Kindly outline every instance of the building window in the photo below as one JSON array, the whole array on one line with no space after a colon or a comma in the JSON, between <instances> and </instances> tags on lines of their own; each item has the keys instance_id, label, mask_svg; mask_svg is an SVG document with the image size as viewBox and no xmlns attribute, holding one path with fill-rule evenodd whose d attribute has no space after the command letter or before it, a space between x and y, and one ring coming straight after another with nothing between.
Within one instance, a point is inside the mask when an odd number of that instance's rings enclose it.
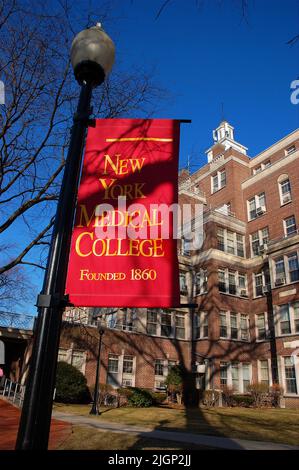
<instances>
[{"instance_id":1,"label":"building window","mask_svg":"<svg viewBox=\"0 0 299 470\"><path fill-rule=\"evenodd\" d=\"M296 374L294 361L292 356L288 357L284 357L285 378L286 392L287 393L293 394L297 394Z\"/></svg>"},{"instance_id":2,"label":"building window","mask_svg":"<svg viewBox=\"0 0 299 470\"><path fill-rule=\"evenodd\" d=\"M261 313L261 314L256 315L257 336L257 339L260 340L265 340L267 336L266 325L266 320L265 313Z\"/></svg>"},{"instance_id":3,"label":"building window","mask_svg":"<svg viewBox=\"0 0 299 470\"><path fill-rule=\"evenodd\" d=\"M108 359L108 372L111 373L116 374L118 373L119 355L109 354Z\"/></svg>"},{"instance_id":4,"label":"building window","mask_svg":"<svg viewBox=\"0 0 299 470\"><path fill-rule=\"evenodd\" d=\"M237 233L236 235L237 243L237 256L243 257L245 256L244 243L244 236Z\"/></svg>"},{"instance_id":5,"label":"building window","mask_svg":"<svg viewBox=\"0 0 299 470\"><path fill-rule=\"evenodd\" d=\"M253 281L254 289L254 296L257 297L264 295L267 293L270 285L270 276L268 271L261 271L263 272L255 273L254 272L253 277L254 283Z\"/></svg>"},{"instance_id":6,"label":"building window","mask_svg":"<svg viewBox=\"0 0 299 470\"><path fill-rule=\"evenodd\" d=\"M255 275L254 273L255 287L255 297L257 297L263 295L263 274L261 273L256 273Z\"/></svg>"},{"instance_id":7,"label":"building window","mask_svg":"<svg viewBox=\"0 0 299 470\"><path fill-rule=\"evenodd\" d=\"M195 295L198 295L203 294L207 292L208 279L207 270L205 269L200 269L200 271L196 272L195 277Z\"/></svg>"},{"instance_id":8,"label":"building window","mask_svg":"<svg viewBox=\"0 0 299 470\"><path fill-rule=\"evenodd\" d=\"M279 187L280 199L281 205L283 205L291 201L292 199L291 191L291 187L289 178L286 179L279 183Z\"/></svg>"},{"instance_id":9,"label":"building window","mask_svg":"<svg viewBox=\"0 0 299 470\"><path fill-rule=\"evenodd\" d=\"M258 256L262 254L266 248L269 240L269 231L268 227L266 227L262 229L255 232L250 235L252 256Z\"/></svg>"},{"instance_id":10,"label":"building window","mask_svg":"<svg viewBox=\"0 0 299 470\"><path fill-rule=\"evenodd\" d=\"M194 339L199 339L201 336L201 313L203 312L196 312L194 315Z\"/></svg>"},{"instance_id":11,"label":"building window","mask_svg":"<svg viewBox=\"0 0 299 470\"><path fill-rule=\"evenodd\" d=\"M133 356L129 356L125 355L124 357L123 364L123 373L126 374L133 374Z\"/></svg>"},{"instance_id":12,"label":"building window","mask_svg":"<svg viewBox=\"0 0 299 470\"><path fill-rule=\"evenodd\" d=\"M155 362L154 366L155 370L155 376L164 376L164 361L161 359L156 359Z\"/></svg>"},{"instance_id":13,"label":"building window","mask_svg":"<svg viewBox=\"0 0 299 470\"><path fill-rule=\"evenodd\" d=\"M59 348L58 355L58 362L68 362L68 350L66 349Z\"/></svg>"},{"instance_id":14,"label":"building window","mask_svg":"<svg viewBox=\"0 0 299 470\"><path fill-rule=\"evenodd\" d=\"M255 196L249 200L247 201L248 211L248 220L252 220L262 215L266 212L266 208L265 193L259 193L261 194Z\"/></svg>"},{"instance_id":15,"label":"building window","mask_svg":"<svg viewBox=\"0 0 299 470\"><path fill-rule=\"evenodd\" d=\"M230 335L231 339L238 339L238 327L237 314L235 313L230 313L230 325L231 333Z\"/></svg>"},{"instance_id":16,"label":"building window","mask_svg":"<svg viewBox=\"0 0 299 470\"><path fill-rule=\"evenodd\" d=\"M276 287L278 285L284 284L286 279L285 270L284 260L283 257L281 257L275 260L275 283Z\"/></svg>"},{"instance_id":17,"label":"building window","mask_svg":"<svg viewBox=\"0 0 299 470\"><path fill-rule=\"evenodd\" d=\"M217 248L222 251L224 252L225 250L225 239L224 235L225 231L223 228L219 227L217 229Z\"/></svg>"},{"instance_id":18,"label":"building window","mask_svg":"<svg viewBox=\"0 0 299 470\"><path fill-rule=\"evenodd\" d=\"M204 338L208 337L208 316L207 312L201 311L202 312L197 312L195 316L195 327L194 325L195 331L195 339Z\"/></svg>"},{"instance_id":19,"label":"building window","mask_svg":"<svg viewBox=\"0 0 299 470\"><path fill-rule=\"evenodd\" d=\"M299 280L299 269L298 256L296 252L289 255L288 256L288 265L290 282L294 282Z\"/></svg>"},{"instance_id":20,"label":"building window","mask_svg":"<svg viewBox=\"0 0 299 470\"><path fill-rule=\"evenodd\" d=\"M218 270L218 283L219 291L225 293L226 291L226 280L225 271L223 270Z\"/></svg>"},{"instance_id":21,"label":"building window","mask_svg":"<svg viewBox=\"0 0 299 470\"><path fill-rule=\"evenodd\" d=\"M71 361L70 363L75 367L82 372L83 372L84 367L86 358L86 353L82 351L80 351L72 350L71 357Z\"/></svg>"},{"instance_id":22,"label":"building window","mask_svg":"<svg viewBox=\"0 0 299 470\"><path fill-rule=\"evenodd\" d=\"M223 388L227 386L228 382L228 363L224 362L220 362L220 384L221 388Z\"/></svg>"},{"instance_id":23,"label":"building window","mask_svg":"<svg viewBox=\"0 0 299 470\"><path fill-rule=\"evenodd\" d=\"M299 333L299 302L292 303L280 305L277 309L278 320L279 328L277 332L278 335L293 334L293 335Z\"/></svg>"},{"instance_id":24,"label":"building window","mask_svg":"<svg viewBox=\"0 0 299 470\"><path fill-rule=\"evenodd\" d=\"M280 332L282 335L285 334L290 334L291 332L291 326L290 319L289 308L288 304L284 304L279 307L279 316Z\"/></svg>"},{"instance_id":25,"label":"building window","mask_svg":"<svg viewBox=\"0 0 299 470\"><path fill-rule=\"evenodd\" d=\"M181 241L181 254L185 256L190 256L191 252L191 245L192 245L191 241L184 238L182 238Z\"/></svg>"},{"instance_id":26,"label":"building window","mask_svg":"<svg viewBox=\"0 0 299 470\"><path fill-rule=\"evenodd\" d=\"M117 312L117 319L114 328L119 329L126 331L133 331L134 329L134 324L137 314L136 309L132 308L131 309L127 308L126 308L121 311L122 312Z\"/></svg>"},{"instance_id":27,"label":"building window","mask_svg":"<svg viewBox=\"0 0 299 470\"><path fill-rule=\"evenodd\" d=\"M231 365L231 371L232 387L234 391L239 391L239 367L237 363L235 363Z\"/></svg>"},{"instance_id":28,"label":"building window","mask_svg":"<svg viewBox=\"0 0 299 470\"><path fill-rule=\"evenodd\" d=\"M227 319L227 317L226 312L221 312L220 315L220 337L225 338L229 337L228 336Z\"/></svg>"},{"instance_id":29,"label":"building window","mask_svg":"<svg viewBox=\"0 0 299 470\"><path fill-rule=\"evenodd\" d=\"M147 333L151 335L157 335L157 319L158 315L157 311L153 310L147 310Z\"/></svg>"},{"instance_id":30,"label":"building window","mask_svg":"<svg viewBox=\"0 0 299 470\"><path fill-rule=\"evenodd\" d=\"M161 315L161 336L167 336L167 337L171 336L172 330L172 314L167 312L162 312Z\"/></svg>"},{"instance_id":31,"label":"building window","mask_svg":"<svg viewBox=\"0 0 299 470\"><path fill-rule=\"evenodd\" d=\"M214 175L211 178L212 193L213 193L221 189L225 186L226 186L226 171L224 170L220 171L219 171Z\"/></svg>"},{"instance_id":32,"label":"building window","mask_svg":"<svg viewBox=\"0 0 299 470\"><path fill-rule=\"evenodd\" d=\"M208 337L208 316L207 312L201 312L203 313L202 318L202 337Z\"/></svg>"},{"instance_id":33,"label":"building window","mask_svg":"<svg viewBox=\"0 0 299 470\"><path fill-rule=\"evenodd\" d=\"M250 340L249 339L249 320L247 315L245 315L241 314L240 320L241 336L241 340L246 341Z\"/></svg>"},{"instance_id":34,"label":"building window","mask_svg":"<svg viewBox=\"0 0 299 470\"><path fill-rule=\"evenodd\" d=\"M187 289L186 278L186 273L184 272L180 272L179 278L180 286L180 293L183 295L187 295L188 291Z\"/></svg>"},{"instance_id":35,"label":"building window","mask_svg":"<svg viewBox=\"0 0 299 470\"><path fill-rule=\"evenodd\" d=\"M175 316L176 334L176 338L181 339L185 339L185 318L184 314L182 314L176 313Z\"/></svg>"},{"instance_id":36,"label":"building window","mask_svg":"<svg viewBox=\"0 0 299 470\"><path fill-rule=\"evenodd\" d=\"M243 274L236 271L230 271L227 269L218 269L218 287L220 292L247 297L247 275Z\"/></svg>"},{"instance_id":37,"label":"building window","mask_svg":"<svg viewBox=\"0 0 299 470\"><path fill-rule=\"evenodd\" d=\"M58 361L60 362L62 361L72 365L81 372L83 373L85 372L86 354L84 351L76 350L72 349L66 350L68 349L59 348L58 355Z\"/></svg>"},{"instance_id":38,"label":"building window","mask_svg":"<svg viewBox=\"0 0 299 470\"><path fill-rule=\"evenodd\" d=\"M296 233L297 229L296 225L295 216L291 215L293 216L287 217L289 218L284 219L284 232L286 237L287 237Z\"/></svg>"},{"instance_id":39,"label":"building window","mask_svg":"<svg viewBox=\"0 0 299 470\"><path fill-rule=\"evenodd\" d=\"M235 272L228 272L228 290L229 294L236 295L237 291L236 283Z\"/></svg>"},{"instance_id":40,"label":"building window","mask_svg":"<svg viewBox=\"0 0 299 470\"><path fill-rule=\"evenodd\" d=\"M293 305L294 317L294 327L295 333L299 333L299 302L295 302Z\"/></svg>"},{"instance_id":41,"label":"building window","mask_svg":"<svg viewBox=\"0 0 299 470\"><path fill-rule=\"evenodd\" d=\"M249 319L247 315L233 312L229 312L222 311L220 314L220 338L225 338L238 340L245 341L249 341Z\"/></svg>"},{"instance_id":42,"label":"building window","mask_svg":"<svg viewBox=\"0 0 299 470\"><path fill-rule=\"evenodd\" d=\"M221 227L217 227L217 248L222 251L242 257L244 257L244 251L245 253L244 244L244 236L240 234L230 231Z\"/></svg>"},{"instance_id":43,"label":"building window","mask_svg":"<svg viewBox=\"0 0 299 470\"><path fill-rule=\"evenodd\" d=\"M271 166L271 161L269 160L267 161L263 163L262 163L258 166L253 169L253 175L254 175L262 171L270 166Z\"/></svg>"},{"instance_id":44,"label":"building window","mask_svg":"<svg viewBox=\"0 0 299 470\"><path fill-rule=\"evenodd\" d=\"M250 384L250 375L251 377L250 368L250 364L244 363L242 365L243 384L243 393L245 393L248 391L248 387Z\"/></svg>"},{"instance_id":45,"label":"building window","mask_svg":"<svg viewBox=\"0 0 299 470\"><path fill-rule=\"evenodd\" d=\"M260 381L260 382L268 386L270 385L269 374L269 367L268 360L259 360Z\"/></svg>"},{"instance_id":46,"label":"building window","mask_svg":"<svg viewBox=\"0 0 299 470\"><path fill-rule=\"evenodd\" d=\"M289 147L285 150L285 154L288 155L289 155L295 152L296 151L296 147L297 146L293 145Z\"/></svg>"},{"instance_id":47,"label":"building window","mask_svg":"<svg viewBox=\"0 0 299 470\"><path fill-rule=\"evenodd\" d=\"M274 269L275 287L285 284L299 281L299 256L297 251L292 253L286 254L278 258L273 261Z\"/></svg>"}]
</instances>

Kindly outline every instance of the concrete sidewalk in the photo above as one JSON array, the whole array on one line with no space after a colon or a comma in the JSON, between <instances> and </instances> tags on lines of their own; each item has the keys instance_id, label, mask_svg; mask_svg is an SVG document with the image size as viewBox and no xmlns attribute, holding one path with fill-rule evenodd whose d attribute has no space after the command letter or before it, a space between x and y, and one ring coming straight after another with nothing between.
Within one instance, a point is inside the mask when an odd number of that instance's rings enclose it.
<instances>
[{"instance_id":1,"label":"concrete sidewalk","mask_svg":"<svg viewBox=\"0 0 299 470\"><path fill-rule=\"evenodd\" d=\"M52 416L61 421L66 421L73 424L90 426L97 429L102 430L120 433L133 434L139 437L151 438L177 442L181 442L221 449L242 450L299 450L299 447L289 445L259 441L254 441L224 437L203 435L176 431L156 430L149 427L144 427L112 423L104 420L100 417L99 418L63 413L55 411Z\"/></svg>"}]
</instances>

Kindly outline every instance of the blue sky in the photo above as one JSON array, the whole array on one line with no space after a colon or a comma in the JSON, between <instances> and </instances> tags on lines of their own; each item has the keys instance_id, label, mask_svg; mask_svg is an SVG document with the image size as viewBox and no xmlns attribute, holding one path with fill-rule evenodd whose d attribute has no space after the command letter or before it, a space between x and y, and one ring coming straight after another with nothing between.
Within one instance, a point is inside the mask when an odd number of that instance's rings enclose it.
<instances>
[{"instance_id":1,"label":"blue sky","mask_svg":"<svg viewBox=\"0 0 299 470\"><path fill-rule=\"evenodd\" d=\"M299 33L299 2L291 0L248 0L247 18L243 18L239 0L204 0L197 2L193 0L171 0L156 21L155 16L163 2L162 0L119 0L114 2L120 19L115 33L111 26L111 34L116 44L118 59L130 63L146 63L155 67L158 81L172 93L172 99L156 117L164 117L192 119L192 125L182 125L180 161L184 166L188 154L192 156L192 164L200 165L206 162L204 151L212 142L212 130L218 126L222 116L222 102L225 117L235 128L235 138L249 148L249 155L253 156L299 126L299 105L293 105L290 100L290 83L299 76L299 43L291 47L285 43ZM105 28L110 31L109 24Z\"/></svg>"},{"instance_id":2,"label":"blue sky","mask_svg":"<svg viewBox=\"0 0 299 470\"><path fill-rule=\"evenodd\" d=\"M189 154L193 171L206 162L205 150L212 144L212 130L217 127L223 116L234 126L236 140L248 147L250 157L255 155L299 126L299 106L290 102L290 83L299 77L299 42L292 47L285 43L299 33L299 2L294 0L248 0L247 19L243 18L239 0L171 0L159 18L155 17L164 0L112 0L109 4L114 18L103 26L116 44L116 60L130 69L141 66L155 71L155 81L170 92L171 97L167 102L157 103L159 110L153 117L160 118L191 119L193 124L183 124L181 130L180 167L185 166ZM36 287L36 294L41 288L43 274L39 272L31 272L31 278ZM34 304L27 304L17 310L35 313ZM97 11L97 1L81 2L77 5L90 5ZM224 110L222 115L222 102Z\"/></svg>"}]
</instances>

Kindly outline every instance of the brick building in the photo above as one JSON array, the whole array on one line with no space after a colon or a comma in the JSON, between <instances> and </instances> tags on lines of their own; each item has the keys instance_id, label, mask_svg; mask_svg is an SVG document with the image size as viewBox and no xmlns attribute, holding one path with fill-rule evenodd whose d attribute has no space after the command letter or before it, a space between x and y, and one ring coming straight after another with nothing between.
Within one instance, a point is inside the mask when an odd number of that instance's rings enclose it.
<instances>
[{"instance_id":1,"label":"brick building","mask_svg":"<svg viewBox=\"0 0 299 470\"><path fill-rule=\"evenodd\" d=\"M194 389L220 389L227 384L239 393L245 393L249 382L263 382L270 385L277 381L284 388L286 406L299 406L299 232L297 228L299 217L299 129L293 132L253 158L247 156L247 148L235 141L233 127L224 120L213 133L214 144L206 151L208 163L192 174L185 170L180 175L180 203L203 204L203 223L204 239L201 248L190 251L188 243L183 240L179 247L181 304L196 304L197 308L166 310L127 309L122 310L78 309L66 312L60 347L59 358L74 364L85 373L91 386L94 382L98 330L92 324L92 317L101 313L106 326L103 342L100 382L117 386L128 385L158 389L162 389L169 366L180 362L192 374Z\"/></svg>"}]
</instances>

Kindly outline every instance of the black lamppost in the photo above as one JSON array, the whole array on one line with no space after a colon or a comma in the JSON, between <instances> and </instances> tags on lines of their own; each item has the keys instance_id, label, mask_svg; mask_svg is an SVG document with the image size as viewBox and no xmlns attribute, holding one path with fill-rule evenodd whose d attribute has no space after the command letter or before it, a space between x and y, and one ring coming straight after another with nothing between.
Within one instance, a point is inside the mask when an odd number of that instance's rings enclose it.
<instances>
[{"instance_id":1,"label":"black lamppost","mask_svg":"<svg viewBox=\"0 0 299 470\"><path fill-rule=\"evenodd\" d=\"M100 372L101 356L101 352L102 338L105 331L103 327L99 324L98 330L99 334L99 338L98 351L97 359L96 376L95 383L93 400L92 407L90 411L90 414L95 415L100 415L101 413L99 410L98 404L99 394L99 382Z\"/></svg>"},{"instance_id":2,"label":"black lamppost","mask_svg":"<svg viewBox=\"0 0 299 470\"><path fill-rule=\"evenodd\" d=\"M56 366L63 309L68 303L65 288L71 237L74 219L77 194L85 136L91 112L90 105L93 88L101 84L111 69L114 61L114 44L98 23L96 26L82 31L73 39L71 51L71 59L75 77L81 87L79 101L73 124L70 142L57 209L42 292L37 298L38 318L29 373L17 439L16 449L47 449L51 419L53 394L55 384Z\"/></svg>"}]
</instances>

